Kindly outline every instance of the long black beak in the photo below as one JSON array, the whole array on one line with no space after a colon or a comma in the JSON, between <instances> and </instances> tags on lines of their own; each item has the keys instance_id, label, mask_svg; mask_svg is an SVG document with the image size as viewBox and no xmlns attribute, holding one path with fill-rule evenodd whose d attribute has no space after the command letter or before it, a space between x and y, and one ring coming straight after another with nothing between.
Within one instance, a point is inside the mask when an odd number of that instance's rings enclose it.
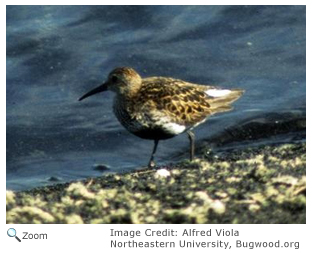
<instances>
[{"instance_id":1,"label":"long black beak","mask_svg":"<svg viewBox=\"0 0 314 254\"><path fill-rule=\"evenodd\" d=\"M80 101L88 97L97 93L103 92L107 90L107 83L105 83L95 88L84 95L80 98L79 97L79 101Z\"/></svg>"}]
</instances>

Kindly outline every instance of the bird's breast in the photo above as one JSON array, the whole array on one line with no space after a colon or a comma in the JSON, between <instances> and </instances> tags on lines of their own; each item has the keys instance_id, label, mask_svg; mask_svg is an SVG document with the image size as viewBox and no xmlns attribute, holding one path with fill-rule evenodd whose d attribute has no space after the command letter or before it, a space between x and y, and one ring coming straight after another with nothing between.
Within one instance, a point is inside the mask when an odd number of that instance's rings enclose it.
<instances>
[{"instance_id":1,"label":"bird's breast","mask_svg":"<svg viewBox=\"0 0 314 254\"><path fill-rule=\"evenodd\" d=\"M141 109L140 111L134 107L130 104L121 101L116 98L113 105L113 110L115 115L121 124L130 132L139 137L146 139L158 140L171 138L185 131L186 131L186 126L173 122L167 118L149 111L149 109Z\"/></svg>"}]
</instances>

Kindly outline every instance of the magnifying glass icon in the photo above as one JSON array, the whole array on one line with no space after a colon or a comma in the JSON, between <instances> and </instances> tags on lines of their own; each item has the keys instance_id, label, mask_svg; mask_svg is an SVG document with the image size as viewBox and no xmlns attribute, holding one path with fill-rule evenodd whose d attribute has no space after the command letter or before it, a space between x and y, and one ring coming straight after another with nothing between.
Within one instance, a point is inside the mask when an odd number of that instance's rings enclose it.
<instances>
[{"instance_id":1,"label":"magnifying glass icon","mask_svg":"<svg viewBox=\"0 0 314 254\"><path fill-rule=\"evenodd\" d=\"M21 241L16 235L16 230L13 228L9 228L11 229L8 229L7 233L9 237L15 237L20 243Z\"/></svg>"}]
</instances>

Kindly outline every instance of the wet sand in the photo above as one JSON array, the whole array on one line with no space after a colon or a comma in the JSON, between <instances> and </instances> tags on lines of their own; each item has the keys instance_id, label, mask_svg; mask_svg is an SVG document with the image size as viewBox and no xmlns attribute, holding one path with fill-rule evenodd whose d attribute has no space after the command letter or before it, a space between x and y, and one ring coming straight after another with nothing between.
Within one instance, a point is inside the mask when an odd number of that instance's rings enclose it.
<instances>
[{"instance_id":1,"label":"wet sand","mask_svg":"<svg viewBox=\"0 0 314 254\"><path fill-rule=\"evenodd\" d=\"M230 150L216 154L204 152L195 162L184 161L175 165L169 165L158 170L150 170L146 169L132 173L105 176L81 181L38 188L22 192L7 191L6 195L7 223L158 223L306 223L306 143L288 143L277 145L263 145L256 147Z\"/></svg>"}]
</instances>

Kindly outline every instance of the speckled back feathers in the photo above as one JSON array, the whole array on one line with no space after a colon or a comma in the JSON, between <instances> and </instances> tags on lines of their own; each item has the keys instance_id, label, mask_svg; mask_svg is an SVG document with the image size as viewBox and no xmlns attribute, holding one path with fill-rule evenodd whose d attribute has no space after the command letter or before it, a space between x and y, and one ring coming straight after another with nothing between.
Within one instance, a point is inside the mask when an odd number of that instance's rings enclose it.
<instances>
[{"instance_id":1,"label":"speckled back feathers","mask_svg":"<svg viewBox=\"0 0 314 254\"><path fill-rule=\"evenodd\" d=\"M143 80L142 86L138 93L138 98L137 103L141 104L140 108L147 107L153 112L158 111L163 113L173 121L179 124L190 125L202 120L205 117L211 113L211 106L206 97L209 97L201 90L192 86L184 86L185 82L167 78L150 78Z\"/></svg>"}]
</instances>

